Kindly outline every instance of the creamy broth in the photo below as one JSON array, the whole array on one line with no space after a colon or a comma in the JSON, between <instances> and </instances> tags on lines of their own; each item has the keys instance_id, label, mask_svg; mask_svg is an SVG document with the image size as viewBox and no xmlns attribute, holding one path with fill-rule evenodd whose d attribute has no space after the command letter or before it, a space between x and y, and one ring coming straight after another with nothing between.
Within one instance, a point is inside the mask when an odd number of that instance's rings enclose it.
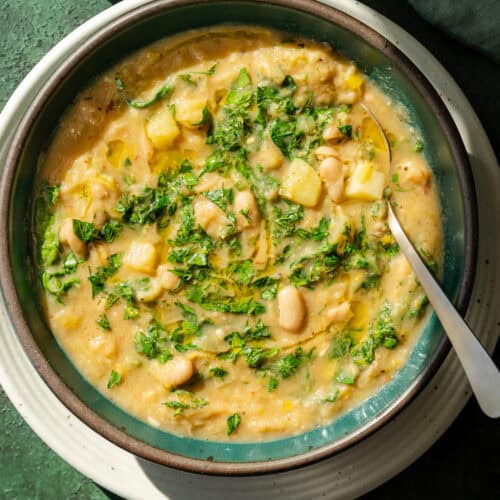
<instances>
[{"instance_id":1,"label":"creamy broth","mask_svg":"<svg viewBox=\"0 0 500 500\"><path fill-rule=\"evenodd\" d=\"M102 393L131 414L172 433L216 440L263 440L299 433L329 422L379 389L403 366L425 320L427 300L386 225L386 195L391 189L402 222L431 268L439 267L442 250L440 209L434 180L422 152L424 145L401 108L366 79L353 64L325 45L257 27L219 27L168 38L137 52L100 77L79 96L63 118L41 162L41 180L35 214L42 301L50 329L81 373ZM392 142L394 170L390 175L384 141L360 103L366 103L382 123Z\"/></svg>"}]
</instances>

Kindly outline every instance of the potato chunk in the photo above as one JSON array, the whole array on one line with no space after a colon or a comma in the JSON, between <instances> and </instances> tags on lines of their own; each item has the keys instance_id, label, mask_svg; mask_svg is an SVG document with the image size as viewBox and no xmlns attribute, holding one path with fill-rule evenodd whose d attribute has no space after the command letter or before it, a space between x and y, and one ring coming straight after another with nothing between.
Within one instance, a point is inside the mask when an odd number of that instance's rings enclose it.
<instances>
[{"instance_id":1,"label":"potato chunk","mask_svg":"<svg viewBox=\"0 0 500 500\"><path fill-rule=\"evenodd\" d=\"M152 116L147 123L146 128L147 135L155 148L161 149L169 147L172 144L179 134L179 129L175 120L168 108L164 108L153 115Z\"/></svg>"},{"instance_id":2,"label":"potato chunk","mask_svg":"<svg viewBox=\"0 0 500 500\"><path fill-rule=\"evenodd\" d=\"M150 273L155 269L157 258L157 253L155 248L151 243L134 241L130 246L128 251L124 258L124 262L126 265L134 270L141 272Z\"/></svg>"},{"instance_id":3,"label":"potato chunk","mask_svg":"<svg viewBox=\"0 0 500 500\"><path fill-rule=\"evenodd\" d=\"M259 151L254 153L250 155L250 161L252 165L260 165L266 170L270 170L278 168L282 165L284 159L283 155L273 141L268 138L263 143Z\"/></svg>"},{"instance_id":4,"label":"potato chunk","mask_svg":"<svg viewBox=\"0 0 500 500\"><path fill-rule=\"evenodd\" d=\"M185 127L190 128L197 128L197 124L202 120L203 110L207 104L207 99L202 99L191 98L187 99L180 99L175 102L176 110L176 120Z\"/></svg>"},{"instance_id":5,"label":"potato chunk","mask_svg":"<svg viewBox=\"0 0 500 500\"><path fill-rule=\"evenodd\" d=\"M381 172L377 171L370 162L363 161L356 165L350 178L348 179L345 190L345 197L352 199L357 199L367 201L374 201L382 198L385 186L385 175Z\"/></svg>"},{"instance_id":6,"label":"potato chunk","mask_svg":"<svg viewBox=\"0 0 500 500\"><path fill-rule=\"evenodd\" d=\"M294 159L288 167L284 175L280 191L281 196L301 205L308 207L314 207L318 202L321 192L321 180L318 174L311 166L301 159Z\"/></svg>"}]
</instances>

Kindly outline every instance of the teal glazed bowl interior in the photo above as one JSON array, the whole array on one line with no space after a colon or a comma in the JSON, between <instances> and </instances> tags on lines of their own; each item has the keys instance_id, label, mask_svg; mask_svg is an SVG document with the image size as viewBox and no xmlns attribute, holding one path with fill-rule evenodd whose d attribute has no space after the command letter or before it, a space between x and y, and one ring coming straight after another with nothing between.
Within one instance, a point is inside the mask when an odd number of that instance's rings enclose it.
<instances>
[{"instance_id":1,"label":"teal glazed bowl interior","mask_svg":"<svg viewBox=\"0 0 500 500\"><path fill-rule=\"evenodd\" d=\"M465 310L472 287L475 267L477 234L475 193L467 156L456 129L442 102L425 78L395 47L365 25L334 9L310 0L232 1L160 1L137 8L82 43L80 48L54 74L33 102L17 132L3 174L1 188L1 215L5 238L0 242L2 287L13 325L31 360L51 389L72 412L106 438L135 454L165 465L189 471L216 474L248 474L285 470L319 460L356 443L386 423L416 395L435 372L449 349L449 345L435 316L431 315L406 363L392 380L358 406L329 424L295 436L270 441L246 443L216 442L180 437L153 427L126 413L102 395L84 379L61 349L45 323L36 292L36 276L31 235L31 213L38 157L47 145L60 117L79 91L94 77L121 58L158 39L193 28L228 23L268 26L329 43L348 58L354 60L363 72L385 92L406 107L414 125L420 132L426 145L425 154L436 178L441 202L444 233L444 251L443 288L461 311Z\"/></svg>"}]
</instances>

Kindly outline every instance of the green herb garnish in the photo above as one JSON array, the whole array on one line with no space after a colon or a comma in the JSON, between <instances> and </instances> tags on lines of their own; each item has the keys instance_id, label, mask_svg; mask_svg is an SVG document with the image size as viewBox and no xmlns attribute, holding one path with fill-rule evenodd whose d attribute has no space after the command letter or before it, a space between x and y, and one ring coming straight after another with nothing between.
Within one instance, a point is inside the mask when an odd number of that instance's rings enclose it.
<instances>
[{"instance_id":1,"label":"green herb garnish","mask_svg":"<svg viewBox=\"0 0 500 500\"><path fill-rule=\"evenodd\" d=\"M117 372L118 371L112 370L107 384L107 388L110 389L115 386L120 384L122 380L122 379L121 375Z\"/></svg>"},{"instance_id":2,"label":"green herb garnish","mask_svg":"<svg viewBox=\"0 0 500 500\"><path fill-rule=\"evenodd\" d=\"M124 97L125 102L130 106L137 109L142 109L147 108L155 104L168 95L172 91L172 87L167 84L163 86L155 93L151 99L145 101L133 100L128 97L126 90L125 85L121 78L119 74L116 74L114 79L117 89L121 92Z\"/></svg>"},{"instance_id":3,"label":"green herb garnish","mask_svg":"<svg viewBox=\"0 0 500 500\"><path fill-rule=\"evenodd\" d=\"M227 418L227 435L229 436L233 434L236 431L239 426L241 422L241 418L240 414L236 413Z\"/></svg>"}]
</instances>

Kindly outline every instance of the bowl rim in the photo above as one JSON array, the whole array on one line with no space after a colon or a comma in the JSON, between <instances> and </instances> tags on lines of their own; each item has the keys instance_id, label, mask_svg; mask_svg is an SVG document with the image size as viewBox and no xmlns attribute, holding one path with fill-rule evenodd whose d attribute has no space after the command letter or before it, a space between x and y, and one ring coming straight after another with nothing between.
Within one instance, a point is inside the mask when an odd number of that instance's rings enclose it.
<instances>
[{"instance_id":1,"label":"bowl rim","mask_svg":"<svg viewBox=\"0 0 500 500\"><path fill-rule=\"evenodd\" d=\"M157 0L134 8L106 26L100 29L56 69L43 85L41 90L28 107L12 139L0 181L0 226L5 237L0 239L0 283L11 322L25 352L40 376L60 401L75 415L95 431L118 446L142 458L183 471L222 476L260 474L289 470L317 462L356 444L390 421L422 390L436 372L450 349L450 343L445 334L425 369L395 401L369 423L344 438L299 455L279 459L245 463L202 460L179 455L150 445L128 434L106 420L80 400L57 374L38 346L25 319L21 303L14 284L10 247L10 209L13 186L16 178L18 162L26 141L39 113L44 107L54 91L71 71L100 45L132 24L167 10L210 3L212 0ZM463 315L468 305L474 281L477 258L478 232L477 203L472 171L466 150L455 124L442 100L424 75L398 48L375 30L349 15L317 0L242 0L248 2L275 5L319 17L350 31L377 49L392 61L422 96L433 111L446 138L456 163L463 202L465 228L464 243L464 270L455 305ZM220 3L230 3L234 0L216 0Z\"/></svg>"}]
</instances>

